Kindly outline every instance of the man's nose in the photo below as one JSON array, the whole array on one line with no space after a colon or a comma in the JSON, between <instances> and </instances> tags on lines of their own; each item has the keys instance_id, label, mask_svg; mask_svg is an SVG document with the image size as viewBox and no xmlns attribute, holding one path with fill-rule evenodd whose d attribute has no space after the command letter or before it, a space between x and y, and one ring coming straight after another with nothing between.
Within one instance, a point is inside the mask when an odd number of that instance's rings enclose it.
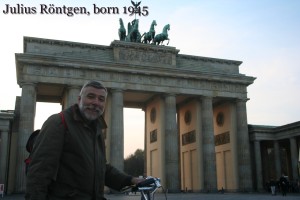
<instances>
[{"instance_id":1,"label":"man's nose","mask_svg":"<svg viewBox=\"0 0 300 200\"><path fill-rule=\"evenodd\" d=\"M95 105L101 105L101 101L99 99L95 98L94 100L93 98L92 104Z\"/></svg>"}]
</instances>

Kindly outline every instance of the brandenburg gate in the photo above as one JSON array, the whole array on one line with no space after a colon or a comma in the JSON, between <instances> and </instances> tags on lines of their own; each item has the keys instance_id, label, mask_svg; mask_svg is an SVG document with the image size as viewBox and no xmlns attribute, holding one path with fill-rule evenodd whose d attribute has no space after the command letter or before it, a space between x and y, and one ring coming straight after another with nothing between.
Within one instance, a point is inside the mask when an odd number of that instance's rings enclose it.
<instances>
[{"instance_id":1,"label":"brandenburg gate","mask_svg":"<svg viewBox=\"0 0 300 200\"><path fill-rule=\"evenodd\" d=\"M247 99L247 87L254 82L255 78L244 75L239 72L240 61L179 54L179 50L174 47L121 41L114 41L108 46L29 37L24 37L24 52L16 54L17 81L22 90L22 95L19 101L20 112L16 143L17 147L15 162L16 169L13 182L9 186L16 192L21 192L25 190L25 183L24 160L28 155L25 149L26 141L33 130L36 106L36 102L51 102L60 103L63 109L77 102L77 97L82 85L89 80L100 80L107 86L109 93L106 106L105 117L109 128L105 131L108 161L118 168L123 169L124 140L123 107L144 109L145 115L145 130L144 134L145 142L145 175L150 176L161 177L163 187L170 192L176 192L181 190L202 191L216 191L222 188L233 191L249 191L253 189L246 105Z\"/></svg>"}]
</instances>

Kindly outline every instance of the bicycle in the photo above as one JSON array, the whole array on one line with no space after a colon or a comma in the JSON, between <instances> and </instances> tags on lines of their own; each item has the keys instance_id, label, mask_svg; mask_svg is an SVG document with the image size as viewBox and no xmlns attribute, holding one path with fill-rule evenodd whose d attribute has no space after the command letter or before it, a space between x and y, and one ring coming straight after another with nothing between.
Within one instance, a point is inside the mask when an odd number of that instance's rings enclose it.
<instances>
[{"instance_id":1,"label":"bicycle","mask_svg":"<svg viewBox=\"0 0 300 200\"><path fill-rule=\"evenodd\" d=\"M160 188L164 189L160 183L160 178L156 178L150 176L146 178L145 181L141 182L134 186L130 186L123 189L122 190L123 193L130 192L128 191L135 192L140 192L141 194L141 200L154 200L154 195L156 191ZM166 200L167 200L167 196L166 196ZM164 194L166 195L166 193Z\"/></svg>"}]
</instances>

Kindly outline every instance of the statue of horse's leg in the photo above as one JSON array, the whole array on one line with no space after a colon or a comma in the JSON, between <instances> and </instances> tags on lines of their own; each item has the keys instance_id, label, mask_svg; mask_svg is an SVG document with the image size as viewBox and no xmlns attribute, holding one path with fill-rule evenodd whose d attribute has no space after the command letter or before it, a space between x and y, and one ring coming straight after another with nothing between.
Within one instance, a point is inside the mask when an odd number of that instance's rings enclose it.
<instances>
[{"instance_id":1,"label":"statue of horse's leg","mask_svg":"<svg viewBox=\"0 0 300 200\"><path fill-rule=\"evenodd\" d=\"M147 44L148 40L148 33L145 33L144 38L143 42L144 41L143 43Z\"/></svg>"}]
</instances>

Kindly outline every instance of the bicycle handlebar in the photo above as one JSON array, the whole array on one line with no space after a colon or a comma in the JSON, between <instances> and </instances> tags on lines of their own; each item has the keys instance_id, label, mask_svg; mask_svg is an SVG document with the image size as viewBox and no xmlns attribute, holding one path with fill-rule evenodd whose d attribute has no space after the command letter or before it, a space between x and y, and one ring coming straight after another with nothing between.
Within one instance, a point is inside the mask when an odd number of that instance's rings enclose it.
<instances>
[{"instance_id":1,"label":"bicycle handlebar","mask_svg":"<svg viewBox=\"0 0 300 200\"><path fill-rule=\"evenodd\" d=\"M137 184L136 187L146 187L150 185L151 184L155 183L155 178L150 178L146 179L143 181Z\"/></svg>"},{"instance_id":2,"label":"bicycle handlebar","mask_svg":"<svg viewBox=\"0 0 300 200\"><path fill-rule=\"evenodd\" d=\"M149 176L143 181L133 186L127 187L122 189L122 192L130 191L135 192L155 192L158 188L162 187L160 183L160 178L151 177Z\"/></svg>"},{"instance_id":3,"label":"bicycle handlebar","mask_svg":"<svg viewBox=\"0 0 300 200\"><path fill-rule=\"evenodd\" d=\"M134 186L132 186L125 188L122 189L123 192L129 192L127 191L136 192L140 192L141 194L141 199L144 200L154 200L154 195L158 188L161 188L162 186L160 183L160 178L157 178L149 176L143 181L139 183Z\"/></svg>"},{"instance_id":4,"label":"bicycle handlebar","mask_svg":"<svg viewBox=\"0 0 300 200\"><path fill-rule=\"evenodd\" d=\"M156 189L157 188L161 187L160 180L159 178L149 177L148 176L145 180L137 184L136 187L140 189L138 190L140 190L146 187L152 187Z\"/></svg>"}]
</instances>

